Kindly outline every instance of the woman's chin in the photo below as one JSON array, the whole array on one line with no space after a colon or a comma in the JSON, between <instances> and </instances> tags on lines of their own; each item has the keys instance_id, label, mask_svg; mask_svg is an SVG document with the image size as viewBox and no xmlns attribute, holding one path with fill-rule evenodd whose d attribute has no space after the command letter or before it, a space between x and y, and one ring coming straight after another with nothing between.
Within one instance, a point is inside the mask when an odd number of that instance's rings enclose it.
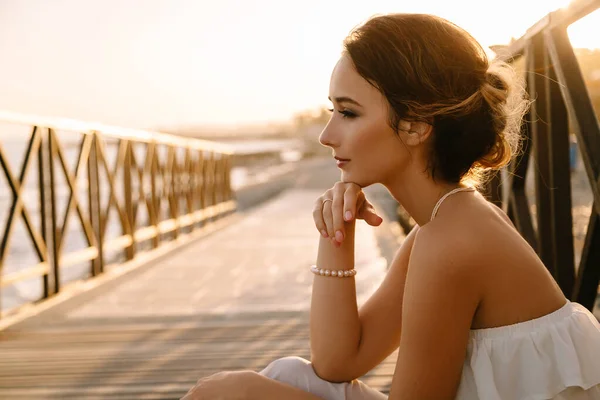
<instances>
[{"instance_id":1,"label":"woman's chin","mask_svg":"<svg viewBox=\"0 0 600 400\"><path fill-rule=\"evenodd\" d=\"M358 179L354 176L351 175L353 174L342 173L340 180L341 182L348 183L353 183L357 185L362 188L364 188L373 184L375 182L366 181L362 179Z\"/></svg>"}]
</instances>

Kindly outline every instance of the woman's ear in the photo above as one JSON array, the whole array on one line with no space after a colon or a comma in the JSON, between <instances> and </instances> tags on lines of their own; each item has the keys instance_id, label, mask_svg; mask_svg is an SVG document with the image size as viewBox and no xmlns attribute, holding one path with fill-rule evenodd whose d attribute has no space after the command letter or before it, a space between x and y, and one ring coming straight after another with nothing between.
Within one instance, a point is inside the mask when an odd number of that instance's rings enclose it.
<instances>
[{"instance_id":1,"label":"woman's ear","mask_svg":"<svg viewBox=\"0 0 600 400\"><path fill-rule=\"evenodd\" d=\"M432 125L428 123L419 121L405 121L401 120L399 124L399 130L404 138L407 145L415 146L425 142L430 135L432 131Z\"/></svg>"}]
</instances>

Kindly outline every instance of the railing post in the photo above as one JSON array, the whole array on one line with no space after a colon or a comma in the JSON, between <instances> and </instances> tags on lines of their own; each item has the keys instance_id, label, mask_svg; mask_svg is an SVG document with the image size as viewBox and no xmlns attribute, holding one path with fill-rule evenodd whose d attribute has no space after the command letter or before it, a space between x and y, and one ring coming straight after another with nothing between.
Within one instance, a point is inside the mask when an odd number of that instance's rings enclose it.
<instances>
[{"instance_id":1,"label":"railing post","mask_svg":"<svg viewBox=\"0 0 600 400\"><path fill-rule=\"evenodd\" d=\"M45 143L49 140L48 129L37 128L40 129L41 141L38 151L38 174L39 196L39 203L41 226L41 234L46 246L47 252L46 256L48 264L52 265L50 254L49 240L52 240L52 236L48 231L48 214L47 209L49 205L48 198L48 194L45 187L50 185L48 173L49 163L49 155L48 148ZM49 268L47 273L43 275L43 298L47 298L52 295L51 279L50 275L51 269Z\"/></svg>"},{"instance_id":2,"label":"railing post","mask_svg":"<svg viewBox=\"0 0 600 400\"><path fill-rule=\"evenodd\" d=\"M549 164L550 180L548 184L551 189L549 193L552 208L551 227L554 255L554 276L566 297L571 298L575 278L574 261L572 208L569 151L569 118L559 86L555 69L547 51L546 52L546 73L547 115L547 120L549 132ZM547 46L551 45L552 38L547 35L544 38Z\"/></svg>"},{"instance_id":3,"label":"railing post","mask_svg":"<svg viewBox=\"0 0 600 400\"><path fill-rule=\"evenodd\" d=\"M577 277L572 296L573 300L581 304L590 310L593 310L598 294L598 284L600 281L600 215L596 213L592 210L588 225L588 229L586 234Z\"/></svg>"},{"instance_id":4,"label":"railing post","mask_svg":"<svg viewBox=\"0 0 600 400\"><path fill-rule=\"evenodd\" d=\"M225 181L226 193L226 200L228 201L233 200L233 191L231 185L231 181L232 161L232 157L229 153L226 157Z\"/></svg>"},{"instance_id":5,"label":"railing post","mask_svg":"<svg viewBox=\"0 0 600 400\"><path fill-rule=\"evenodd\" d=\"M131 239L131 244L125 248L126 260L132 260L135 256L135 239L134 235L135 231L133 213L132 191L131 176L132 172L131 169L132 165L131 154L131 144L129 140L125 140L125 148L123 172L124 178L123 182L124 186L125 214L128 224L127 230L126 234L130 235Z\"/></svg>"},{"instance_id":6,"label":"railing post","mask_svg":"<svg viewBox=\"0 0 600 400\"><path fill-rule=\"evenodd\" d=\"M102 214L100 202L100 183L98 163L98 144L99 136L96 132L92 132L93 138L90 153L88 160L88 200L90 221L93 233L96 238L96 245L98 249L98 255L95 259L91 260L91 275L94 276L101 274L104 270L104 265L103 242L101 235L101 214Z\"/></svg>"},{"instance_id":7,"label":"railing post","mask_svg":"<svg viewBox=\"0 0 600 400\"><path fill-rule=\"evenodd\" d=\"M532 40L531 46L532 54L532 67L529 73L534 75L531 80L530 97L536 99L532 105L532 131L533 145L537 169L534 175L535 181L537 229L539 247L538 252L541 259L549 271L554 275L555 265L552 235L552 212L550 180L549 137L548 122L549 118L547 105L548 95L546 88L546 77L542 75L546 70L546 50L543 36L537 35Z\"/></svg>"},{"instance_id":8,"label":"railing post","mask_svg":"<svg viewBox=\"0 0 600 400\"><path fill-rule=\"evenodd\" d=\"M222 182L223 162L223 157L221 153L217 159L216 157L215 163L215 167L213 172L214 182L213 192L214 204L219 204L222 200L223 186Z\"/></svg>"},{"instance_id":9,"label":"railing post","mask_svg":"<svg viewBox=\"0 0 600 400\"><path fill-rule=\"evenodd\" d=\"M198 150L198 167L197 176L199 180L196 190L198 198L199 209L205 211L206 207L206 197L205 193L206 183L206 162L203 150ZM200 226L204 226L206 223L206 219L204 218L200 221Z\"/></svg>"},{"instance_id":10,"label":"railing post","mask_svg":"<svg viewBox=\"0 0 600 400\"><path fill-rule=\"evenodd\" d=\"M217 183L216 177L217 173L217 166L216 153L213 149L210 154L211 154L209 162L210 168L210 178L209 176L210 182L210 191L209 193L211 206L215 206L217 203L216 191ZM216 218L214 215L214 207L213 210L213 215L210 220L210 222L215 222Z\"/></svg>"},{"instance_id":11,"label":"railing post","mask_svg":"<svg viewBox=\"0 0 600 400\"><path fill-rule=\"evenodd\" d=\"M522 137L522 150L510 170L510 184L504 205L507 213L519 231L525 239L536 252L539 252L539 246L536 233L533 227L530 208L527 200L527 196L525 190L526 178L531 157L533 143L532 140L532 114L530 109L524 117L525 121L521 129ZM526 65L529 65L529 57L527 54ZM527 82L532 76L528 74ZM527 49L526 54L531 53ZM530 81L526 85L530 87Z\"/></svg>"},{"instance_id":12,"label":"railing post","mask_svg":"<svg viewBox=\"0 0 600 400\"><path fill-rule=\"evenodd\" d=\"M148 144L148 156L150 159L150 188L151 192L150 197L150 201L152 210L150 213L150 219L151 223L156 230L156 234L152 239L152 244L155 249L160 245L161 234L158 230L158 223L160 222L161 212L156 186L157 182L158 156L159 158L158 151L155 141Z\"/></svg>"},{"instance_id":13,"label":"railing post","mask_svg":"<svg viewBox=\"0 0 600 400\"><path fill-rule=\"evenodd\" d=\"M54 162L57 155L56 142L55 144L54 133L51 128L48 128L48 156L49 163L48 168L50 180L50 203L51 225L50 229L51 233L52 249L52 258L49 257L52 261L53 278L54 282L53 294L60 292L60 260L57 223L56 196L56 184L54 166Z\"/></svg>"},{"instance_id":14,"label":"railing post","mask_svg":"<svg viewBox=\"0 0 600 400\"><path fill-rule=\"evenodd\" d=\"M180 233L179 216L179 196L178 192L179 188L178 177L177 150L174 145L168 145L168 161L166 165L166 172L170 179L169 184L170 186L168 200L170 211L170 216L176 225L172 231L173 239L177 239Z\"/></svg>"},{"instance_id":15,"label":"railing post","mask_svg":"<svg viewBox=\"0 0 600 400\"><path fill-rule=\"evenodd\" d=\"M182 190L182 194L184 197L185 207L186 211L185 214L191 217L193 210L193 183L192 179L193 163L191 159L191 152L189 147L185 147L185 153L183 167L181 171L180 183ZM190 223L187 227L187 232L193 232L196 224Z\"/></svg>"}]
</instances>

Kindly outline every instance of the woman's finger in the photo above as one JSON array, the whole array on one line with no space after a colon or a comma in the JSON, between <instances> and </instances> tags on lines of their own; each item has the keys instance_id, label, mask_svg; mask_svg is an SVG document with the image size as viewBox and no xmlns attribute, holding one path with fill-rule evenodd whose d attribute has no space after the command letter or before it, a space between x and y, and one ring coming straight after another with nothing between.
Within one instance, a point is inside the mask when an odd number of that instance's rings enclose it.
<instances>
[{"instance_id":1,"label":"woman's finger","mask_svg":"<svg viewBox=\"0 0 600 400\"><path fill-rule=\"evenodd\" d=\"M334 186L334 192L332 208L332 214L334 234L335 239L339 244L344 240L345 236L344 220L343 216L344 212L344 196L347 188L345 183L339 182Z\"/></svg>"},{"instance_id":2,"label":"woman's finger","mask_svg":"<svg viewBox=\"0 0 600 400\"><path fill-rule=\"evenodd\" d=\"M323 203L325 200L324 198L320 198L317 200L313 209L313 218L317 229L320 233L325 238L329 237L326 225L323 218ZM331 201L326 201L329 202Z\"/></svg>"},{"instance_id":3,"label":"woman's finger","mask_svg":"<svg viewBox=\"0 0 600 400\"><path fill-rule=\"evenodd\" d=\"M374 208L367 200L359 212L359 218L363 219L368 224L372 226L379 226L384 220L379 216Z\"/></svg>"},{"instance_id":4,"label":"woman's finger","mask_svg":"<svg viewBox=\"0 0 600 400\"><path fill-rule=\"evenodd\" d=\"M355 185L350 185L346 190L344 194L344 200L343 217L344 221L351 221L357 214L357 205L359 197L362 192L359 186Z\"/></svg>"},{"instance_id":5,"label":"woman's finger","mask_svg":"<svg viewBox=\"0 0 600 400\"><path fill-rule=\"evenodd\" d=\"M324 201L322 208L322 216L328 236L328 237L333 238L335 234L333 220L332 212L333 205L333 201L329 200L330 201Z\"/></svg>"}]
</instances>

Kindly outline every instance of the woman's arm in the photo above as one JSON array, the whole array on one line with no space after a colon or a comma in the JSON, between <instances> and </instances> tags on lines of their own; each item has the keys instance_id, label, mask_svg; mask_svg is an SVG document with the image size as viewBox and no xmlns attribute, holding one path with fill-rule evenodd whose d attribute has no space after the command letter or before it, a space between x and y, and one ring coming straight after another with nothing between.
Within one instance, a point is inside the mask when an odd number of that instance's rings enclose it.
<instances>
[{"instance_id":1,"label":"woman's arm","mask_svg":"<svg viewBox=\"0 0 600 400\"><path fill-rule=\"evenodd\" d=\"M311 304L310 327L311 361L317 375L323 379L334 382L341 376L345 376L343 371L356 356L360 342L361 330L357 304L355 280L354 276L344 278L314 275ZM351 270L354 266L355 220L361 219L373 226L381 225L382 220L375 212L373 207L366 199L360 187L352 183L338 182L317 200L313 214L318 231L326 230L329 237L320 237L317 261L317 267L329 270ZM345 218L346 212L350 212L350 218ZM322 200L331 200L324 204ZM337 240L333 240L337 236Z\"/></svg>"},{"instance_id":2,"label":"woman's arm","mask_svg":"<svg viewBox=\"0 0 600 400\"><path fill-rule=\"evenodd\" d=\"M411 255L406 282L402 315L402 334L400 342L398 358L389 395L390 400L401 399L430 400L454 399L460 382L463 365L465 358L471 323L481 297L480 286L477 281L474 264L472 243L465 243L460 232L453 228L444 232L428 231L425 226L417 235Z\"/></svg>"},{"instance_id":3,"label":"woman's arm","mask_svg":"<svg viewBox=\"0 0 600 400\"><path fill-rule=\"evenodd\" d=\"M353 359L358 349L360 338L360 323L356 295L355 277L342 278L314 275L312 291L310 318L310 333L311 361L317 375L326 380L330 380L336 368L345 366L348 360ZM338 248L327 238L320 238L317 262L317 267L332 270L351 270L354 266L355 222L344 223L345 233L345 238Z\"/></svg>"}]
</instances>

